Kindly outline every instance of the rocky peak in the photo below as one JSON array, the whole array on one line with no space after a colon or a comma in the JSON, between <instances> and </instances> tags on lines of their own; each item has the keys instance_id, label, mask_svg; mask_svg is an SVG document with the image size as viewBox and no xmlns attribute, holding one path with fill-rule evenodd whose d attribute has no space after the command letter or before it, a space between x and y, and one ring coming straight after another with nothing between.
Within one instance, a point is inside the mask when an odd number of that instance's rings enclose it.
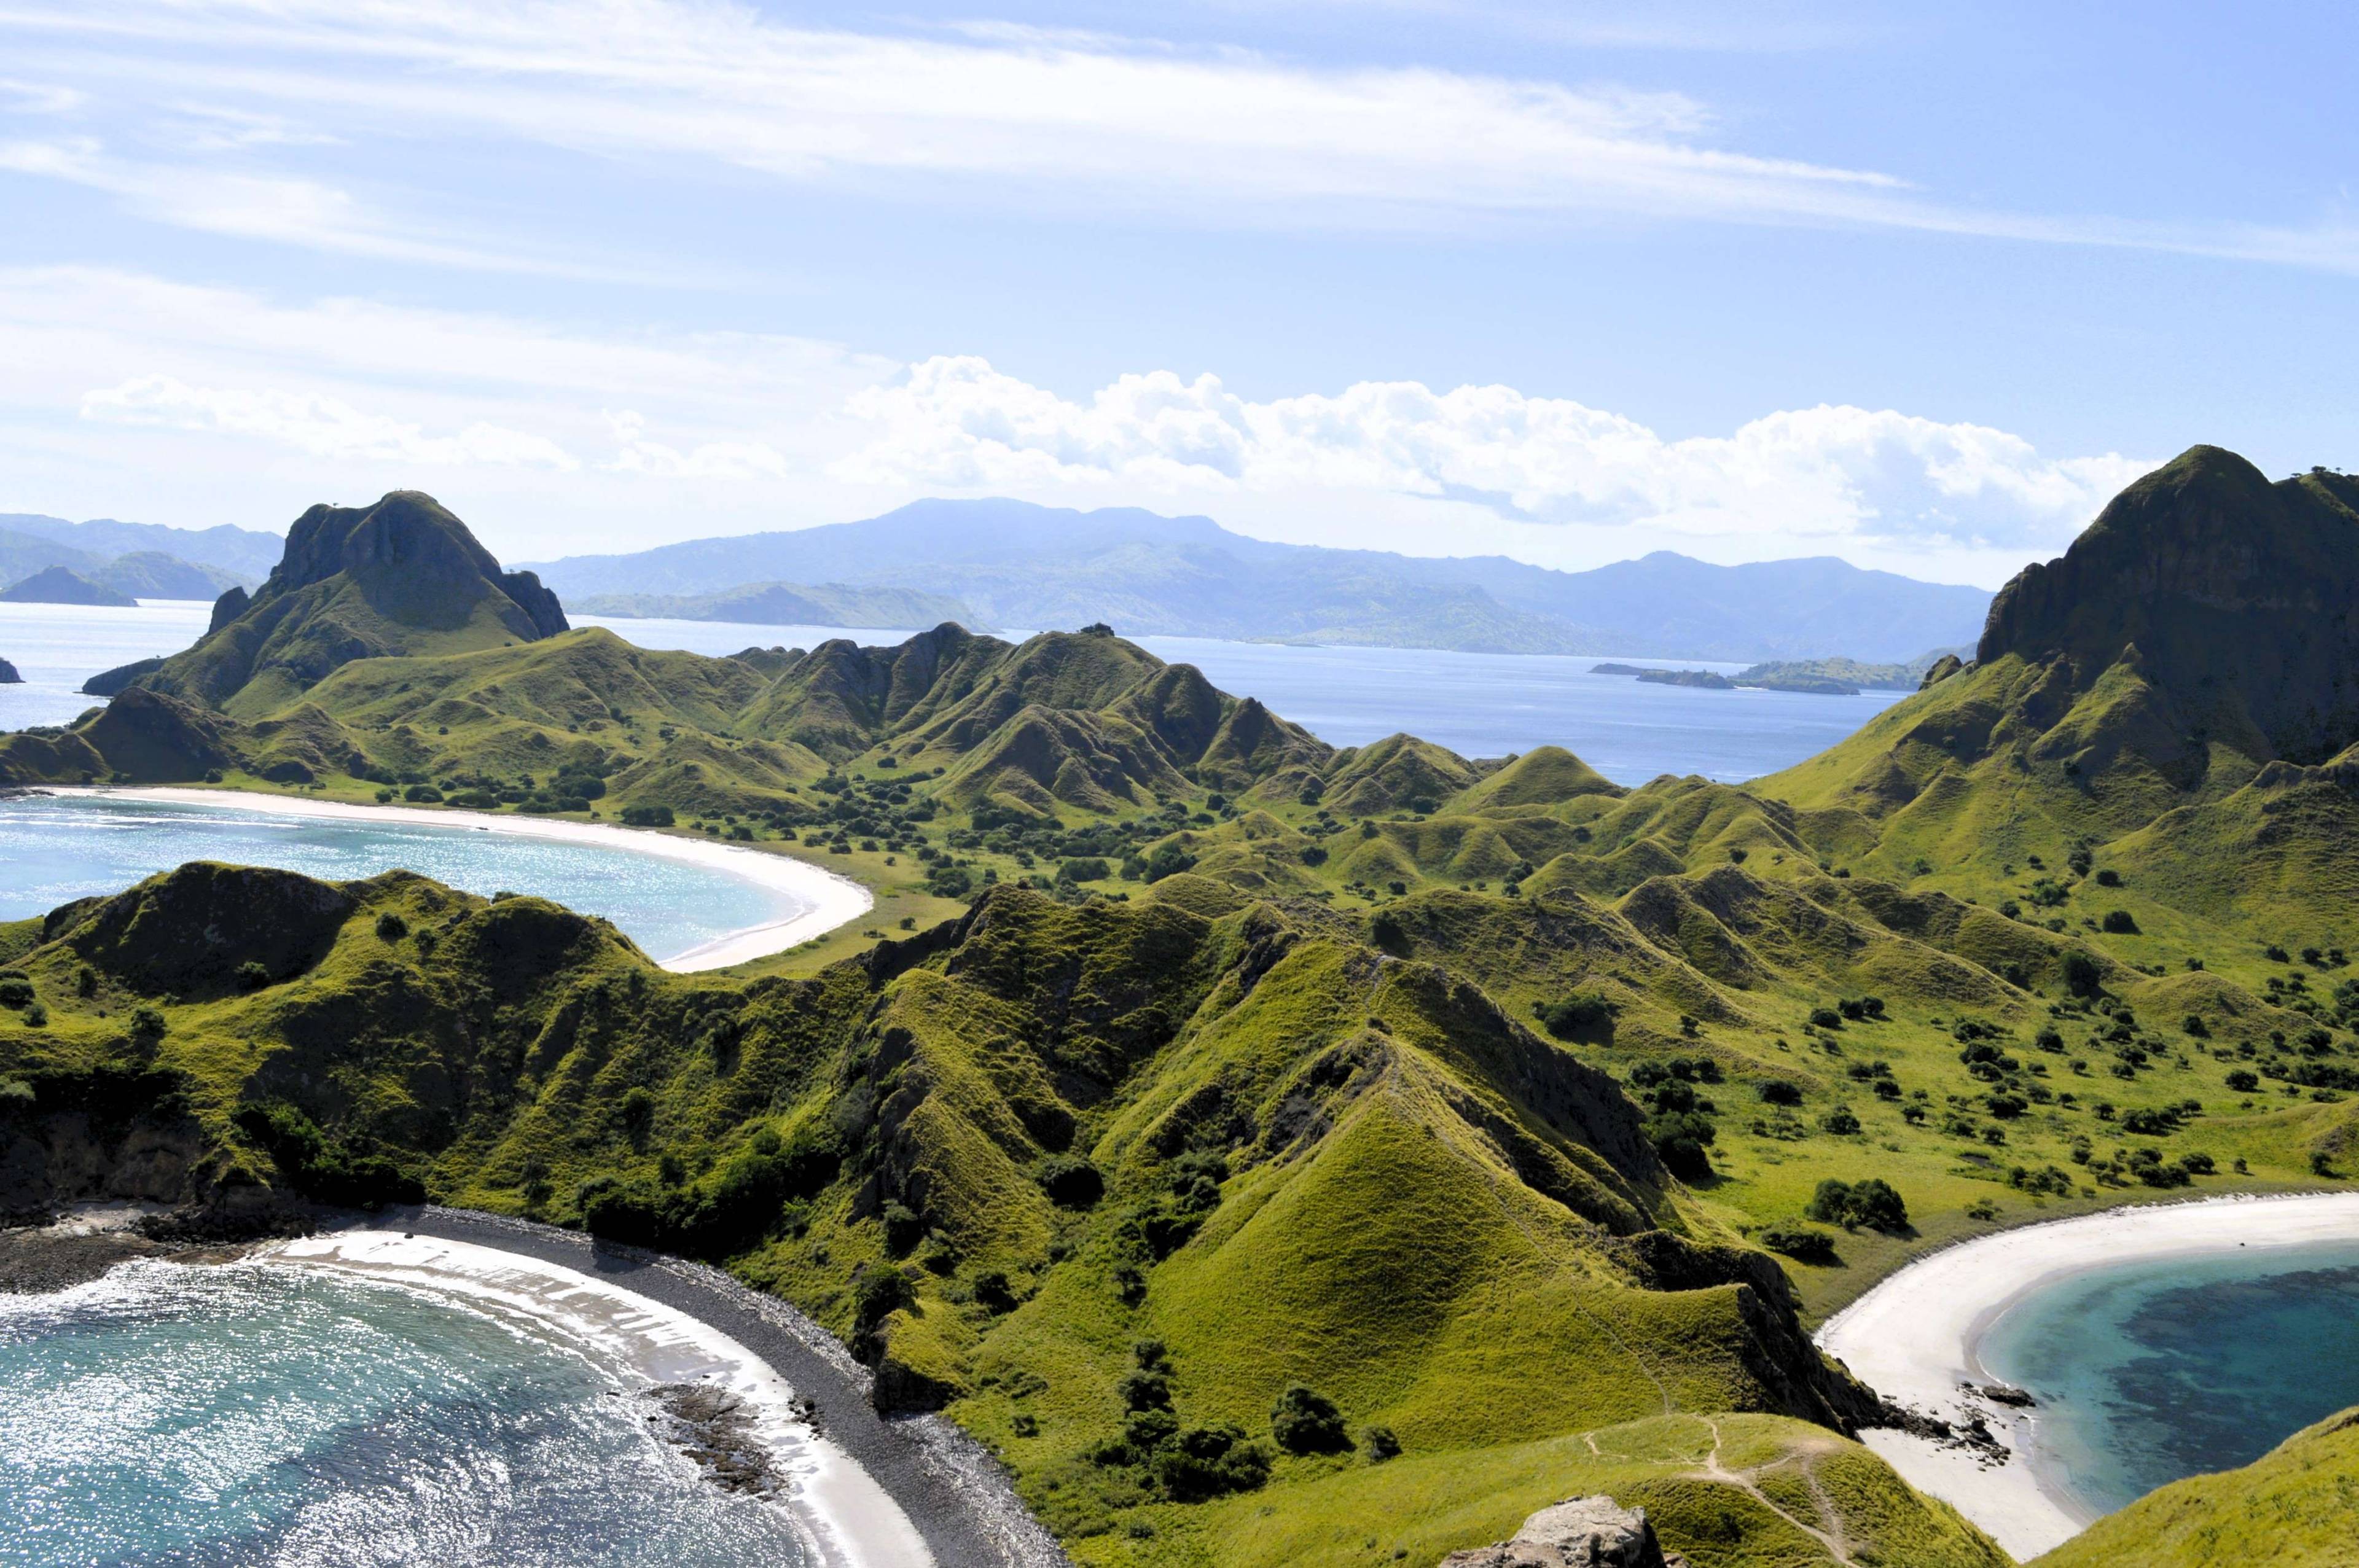
<instances>
[{"instance_id":1,"label":"rocky peak","mask_svg":"<svg viewBox=\"0 0 2359 1568\"><path fill-rule=\"evenodd\" d=\"M2339 475L2311 474L2273 483L2240 456L2201 445L2125 489L2060 559L2028 567L1996 596L1976 655L1979 665L2013 654L2035 664L2067 661L2077 689L2135 648L2146 678L2170 699L2191 730L2257 730L2280 757L2321 761L2359 739L2359 488Z\"/></svg>"},{"instance_id":2,"label":"rocky peak","mask_svg":"<svg viewBox=\"0 0 2359 1568\"><path fill-rule=\"evenodd\" d=\"M558 599L529 571L508 572L458 518L424 492L397 490L365 509L316 504L293 524L283 557L255 598L263 601L343 574L362 579L398 576L412 589L463 588L478 579L494 584L525 613L533 638L553 635L569 628Z\"/></svg>"}]
</instances>

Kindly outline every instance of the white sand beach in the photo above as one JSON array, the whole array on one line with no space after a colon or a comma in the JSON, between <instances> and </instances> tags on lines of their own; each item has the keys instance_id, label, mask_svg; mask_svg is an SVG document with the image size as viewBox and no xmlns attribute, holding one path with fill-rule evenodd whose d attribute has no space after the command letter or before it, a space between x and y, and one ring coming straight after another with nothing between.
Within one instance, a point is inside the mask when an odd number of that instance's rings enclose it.
<instances>
[{"instance_id":1,"label":"white sand beach","mask_svg":"<svg viewBox=\"0 0 2359 1568\"><path fill-rule=\"evenodd\" d=\"M483 1310L529 1319L537 1332L573 1347L617 1375L645 1379L644 1387L696 1382L723 1388L758 1413L754 1430L776 1468L789 1478L780 1503L792 1511L815 1564L829 1568L923 1568L934 1560L906 1512L872 1477L831 1441L815 1435L788 1409L794 1391L752 1351L690 1314L560 1266L494 1248L385 1230L351 1230L272 1243L251 1253L251 1260L272 1265L360 1274L462 1300Z\"/></svg>"},{"instance_id":2,"label":"white sand beach","mask_svg":"<svg viewBox=\"0 0 2359 1568\"><path fill-rule=\"evenodd\" d=\"M1932 1254L1893 1275L1829 1321L1816 1336L1819 1345L1886 1398L1952 1422L1978 1413L2014 1456L2001 1465L1895 1430L1869 1431L1863 1440L1917 1487L1952 1504L2020 1560L2057 1546L2092 1521L2085 1509L2037 1474L2028 1436L2038 1414L1970 1398L1960 1384L1991 1382L1975 1352L1987 1328L2012 1303L2046 1283L2092 1269L2133 1261L2253 1249L2289 1249L2359 1238L2359 1192L2260 1197L2243 1196L2139 1206L2035 1225L1977 1238Z\"/></svg>"},{"instance_id":3,"label":"white sand beach","mask_svg":"<svg viewBox=\"0 0 2359 1568\"><path fill-rule=\"evenodd\" d=\"M794 857L654 831L534 816L330 801L222 789L101 786L44 786L44 792L60 795L108 795L290 816L368 822L395 822L450 829L470 829L609 849L704 867L788 895L804 907L785 919L732 932L663 961L662 968L679 973L722 968L784 950L862 917L875 906L873 895L857 882Z\"/></svg>"}]
</instances>

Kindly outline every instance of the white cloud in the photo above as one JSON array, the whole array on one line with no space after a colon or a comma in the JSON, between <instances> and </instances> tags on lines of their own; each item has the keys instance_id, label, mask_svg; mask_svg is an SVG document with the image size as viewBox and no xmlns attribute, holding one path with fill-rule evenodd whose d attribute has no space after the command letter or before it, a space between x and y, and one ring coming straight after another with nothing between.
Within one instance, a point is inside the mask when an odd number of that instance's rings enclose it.
<instances>
[{"instance_id":1,"label":"white cloud","mask_svg":"<svg viewBox=\"0 0 2359 1568\"><path fill-rule=\"evenodd\" d=\"M1916 547L2041 546L2087 519L2115 490L2152 465L2122 457L2046 460L2023 438L1989 427L1832 406L1770 415L1723 437L1667 441L1637 422L1567 399L1538 397L1496 384L1437 392L1417 383L1362 383L1335 395L1310 394L1254 404L1233 395L1211 374L1186 381L1166 371L1125 376L1083 402L1069 401L971 358L937 357L853 398L851 407L873 435L832 470L849 482L985 491L1122 486L1166 496L1326 491L1480 502L1519 522L1618 526L1645 523L1681 535L1889 542Z\"/></svg>"},{"instance_id":2,"label":"white cloud","mask_svg":"<svg viewBox=\"0 0 2359 1568\"><path fill-rule=\"evenodd\" d=\"M543 467L567 472L581 466L569 452L544 438L480 421L451 436L429 436L418 425L364 412L335 397L308 393L194 386L168 376L149 375L84 394L80 415L89 420L251 437L288 446L311 456L343 462L389 463L440 467L476 464Z\"/></svg>"},{"instance_id":3,"label":"white cloud","mask_svg":"<svg viewBox=\"0 0 2359 1568\"><path fill-rule=\"evenodd\" d=\"M740 6L648 0L184 0L167 7L125 0L78 0L73 6L19 5L7 19L59 68L151 91L167 86L261 117L290 108L353 139L474 135L636 158L668 155L798 180L977 177L1235 221L1397 220L1411 212L1614 211L1820 219L1873 216L1901 184L1886 174L1712 146L1710 112L1684 94L1420 69L1310 68L1241 50L1191 51L1104 38L1004 27L893 35L789 26Z\"/></svg>"},{"instance_id":4,"label":"white cloud","mask_svg":"<svg viewBox=\"0 0 2359 1568\"><path fill-rule=\"evenodd\" d=\"M1431 69L1313 67L1241 49L1190 50L1147 41L999 26L888 33L791 25L744 5L674 0L16 0L0 17L14 68L43 78L39 103L185 104L192 96L248 134L190 136L168 108L133 133L184 151L255 158L321 137L395 150L424 141L557 148L638 164L903 190L920 199L1144 211L1201 224L1456 225L1487 215L1566 220L1603 213L1754 222L1854 224L2063 244L2125 247L2359 272L2359 230L2332 216L2310 223L2021 212L1944 200L1886 172L1725 146L1711 108L1682 93ZM455 265L554 267L533 243L502 246L435 233L413 211L398 221L300 174L70 159L53 156L14 166L111 189L152 220L296 244ZM505 179L499 160L473 160L463 178Z\"/></svg>"},{"instance_id":5,"label":"white cloud","mask_svg":"<svg viewBox=\"0 0 2359 1568\"><path fill-rule=\"evenodd\" d=\"M1499 553L1572 568L1668 547L1722 561L1827 552L1909 573L1996 583L2035 555L2053 554L2142 463L2117 456L2053 456L2001 429L1838 406L1771 414L1727 433L1674 440L1610 410L1506 387L1373 383L1258 401L1237 396L1214 377L1137 373L1079 398L1003 373L980 359L939 357L908 366L812 340L758 334L611 329L337 298L293 302L111 270L0 268L0 507L185 523L283 524L313 502L365 500L397 484L433 489L504 555L525 559L868 516L927 493L1010 494L1053 503L1202 511L1261 537L1431 554Z\"/></svg>"},{"instance_id":6,"label":"white cloud","mask_svg":"<svg viewBox=\"0 0 2359 1568\"><path fill-rule=\"evenodd\" d=\"M703 443L687 451L646 438L646 419L639 413L625 410L607 416L619 449L615 457L603 466L613 471L675 478L752 479L756 477L785 478L790 470L787 460L773 448L759 442L725 441Z\"/></svg>"}]
</instances>

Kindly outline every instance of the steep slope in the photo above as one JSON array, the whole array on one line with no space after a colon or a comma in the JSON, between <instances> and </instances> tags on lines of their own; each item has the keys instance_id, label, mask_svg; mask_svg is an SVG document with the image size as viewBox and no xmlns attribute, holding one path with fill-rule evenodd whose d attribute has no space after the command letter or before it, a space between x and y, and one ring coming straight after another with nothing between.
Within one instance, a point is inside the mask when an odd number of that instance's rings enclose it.
<instances>
[{"instance_id":1,"label":"steep slope","mask_svg":"<svg viewBox=\"0 0 2359 1568\"><path fill-rule=\"evenodd\" d=\"M459 520L422 493L397 491L369 508L313 507L293 524L282 559L259 591L196 645L135 680L137 686L253 718L287 703L353 658L456 652L528 642L566 630L562 609L529 572L505 572Z\"/></svg>"}]
</instances>

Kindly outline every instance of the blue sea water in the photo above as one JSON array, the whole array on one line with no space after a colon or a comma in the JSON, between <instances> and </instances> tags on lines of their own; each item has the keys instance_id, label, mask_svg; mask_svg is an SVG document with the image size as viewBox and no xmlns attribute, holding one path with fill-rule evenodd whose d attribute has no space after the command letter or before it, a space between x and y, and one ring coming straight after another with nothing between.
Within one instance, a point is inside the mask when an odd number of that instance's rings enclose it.
<instances>
[{"instance_id":1,"label":"blue sea water","mask_svg":"<svg viewBox=\"0 0 2359 1568\"><path fill-rule=\"evenodd\" d=\"M1991 1325L1976 1349L1985 1369L2037 1397L2032 1438L2044 1472L2095 1514L2111 1511L2172 1480L2249 1464L2297 1430L2359 1401L2359 1241L2296 1249L2252 1250L2110 1266L2066 1277L2016 1302Z\"/></svg>"},{"instance_id":2,"label":"blue sea water","mask_svg":"<svg viewBox=\"0 0 2359 1568\"><path fill-rule=\"evenodd\" d=\"M651 1433L641 1390L579 1349L467 1304L386 1283L247 1264L201 1269L144 1261L57 1296L0 1296L0 1565L194 1565L461 1564L767 1568L806 1561L790 1521L772 1505L723 1493Z\"/></svg>"},{"instance_id":3,"label":"blue sea water","mask_svg":"<svg viewBox=\"0 0 2359 1568\"><path fill-rule=\"evenodd\" d=\"M399 867L483 895L507 891L535 894L611 920L659 963L733 931L790 918L807 906L791 895L709 868L614 849L525 838L466 827L277 816L227 808L158 803L132 797L29 795L0 798L0 921L35 916L78 897L115 892L156 872L198 860L279 867L330 881L354 880Z\"/></svg>"}]
</instances>

